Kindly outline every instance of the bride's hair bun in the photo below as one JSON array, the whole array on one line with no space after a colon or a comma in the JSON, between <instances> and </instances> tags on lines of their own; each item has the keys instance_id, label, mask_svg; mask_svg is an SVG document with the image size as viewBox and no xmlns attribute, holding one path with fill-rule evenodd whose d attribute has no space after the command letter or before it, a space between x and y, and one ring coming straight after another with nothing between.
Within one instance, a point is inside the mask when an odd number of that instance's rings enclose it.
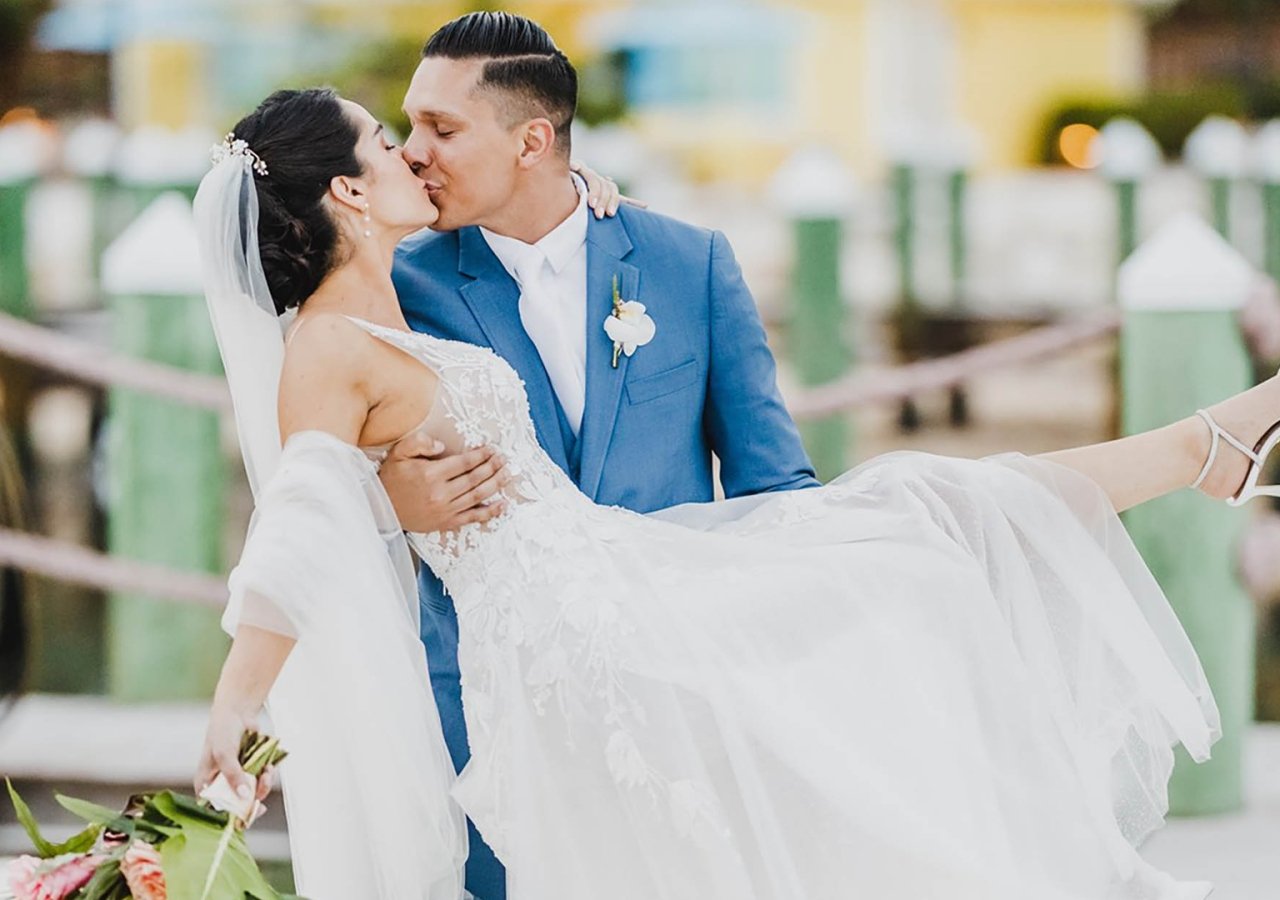
<instances>
[{"instance_id":1,"label":"bride's hair bun","mask_svg":"<svg viewBox=\"0 0 1280 900\"><path fill-rule=\"evenodd\" d=\"M245 141L267 165L269 175L255 175L259 204L258 241L264 273L278 313L302 305L337 263L340 251L338 227L324 203L331 179L339 175L358 176L362 170L355 151L360 132L343 108L336 93L330 89L277 90L232 129L237 138Z\"/></svg>"}]
</instances>

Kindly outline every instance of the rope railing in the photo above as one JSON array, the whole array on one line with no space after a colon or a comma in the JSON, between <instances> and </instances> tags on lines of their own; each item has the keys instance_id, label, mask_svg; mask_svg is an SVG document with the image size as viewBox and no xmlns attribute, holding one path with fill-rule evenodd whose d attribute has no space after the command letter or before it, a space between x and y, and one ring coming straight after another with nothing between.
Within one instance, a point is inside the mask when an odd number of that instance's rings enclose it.
<instances>
[{"instance_id":1,"label":"rope railing","mask_svg":"<svg viewBox=\"0 0 1280 900\"><path fill-rule=\"evenodd\" d=\"M805 421L846 412L861 406L898 400L923 392L947 388L999 368L1044 359L1109 336L1120 328L1119 313L1107 312L1040 328L1016 337L997 341L946 357L914 363L887 370L857 372L794 396L789 406L796 420ZM0 355L21 359L73 379L105 387L123 387L210 410L230 410L229 396L224 379L144 360L122 357L90 341L64 335L0 312ZM46 577L107 592L136 594L205 607L221 608L228 597L225 581L207 573L188 572L114 556L63 541L0 528L0 566L14 567Z\"/></svg>"},{"instance_id":2,"label":"rope railing","mask_svg":"<svg viewBox=\"0 0 1280 900\"><path fill-rule=\"evenodd\" d=\"M860 370L826 384L795 393L787 405L797 421L820 419L868 405L905 399L924 392L946 389L997 369L1048 358L1112 335L1120 329L1121 315L1110 310L1074 320L1041 327L1015 337L999 340L947 356L877 371Z\"/></svg>"},{"instance_id":3,"label":"rope railing","mask_svg":"<svg viewBox=\"0 0 1280 900\"><path fill-rule=\"evenodd\" d=\"M130 389L197 407L219 411L230 411L230 398L225 379L155 362L118 355L95 342L65 335L5 313L0 313L0 355L24 361L75 380L104 387L118 387Z\"/></svg>"},{"instance_id":4,"label":"rope railing","mask_svg":"<svg viewBox=\"0 0 1280 900\"><path fill-rule=\"evenodd\" d=\"M57 580L109 592L141 594L159 599L206 607L220 608L226 603L227 591L225 581L209 574L179 571L162 566L111 556L70 543L0 527L0 566L13 567Z\"/></svg>"},{"instance_id":5,"label":"rope railing","mask_svg":"<svg viewBox=\"0 0 1280 900\"><path fill-rule=\"evenodd\" d=\"M1120 313L1110 310L1035 329L1015 337L996 341L951 355L881 370L860 370L824 385L797 392L788 405L794 417L801 421L817 419L867 405L899 400L928 391L945 389L997 369L1044 359L1113 334L1120 328ZM0 355L20 359L74 379L104 387L122 387L207 409L229 411L231 402L224 379L146 360L120 356L93 342L58 333L0 312Z\"/></svg>"}]
</instances>

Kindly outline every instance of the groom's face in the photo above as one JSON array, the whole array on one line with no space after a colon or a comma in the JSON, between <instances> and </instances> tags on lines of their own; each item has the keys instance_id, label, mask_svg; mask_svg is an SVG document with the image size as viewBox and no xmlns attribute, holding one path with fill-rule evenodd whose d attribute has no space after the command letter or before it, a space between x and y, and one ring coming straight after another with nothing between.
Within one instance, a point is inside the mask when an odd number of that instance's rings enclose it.
<instances>
[{"instance_id":1,"label":"groom's face","mask_svg":"<svg viewBox=\"0 0 1280 900\"><path fill-rule=\"evenodd\" d=\"M475 90L485 61L480 59L458 60L434 57L421 60L405 97L404 110L413 127L402 152L416 174L426 183L430 197L441 213L433 229L447 231L474 224L484 225L509 202L514 191L523 142L515 129L503 124L491 90Z\"/></svg>"}]
</instances>

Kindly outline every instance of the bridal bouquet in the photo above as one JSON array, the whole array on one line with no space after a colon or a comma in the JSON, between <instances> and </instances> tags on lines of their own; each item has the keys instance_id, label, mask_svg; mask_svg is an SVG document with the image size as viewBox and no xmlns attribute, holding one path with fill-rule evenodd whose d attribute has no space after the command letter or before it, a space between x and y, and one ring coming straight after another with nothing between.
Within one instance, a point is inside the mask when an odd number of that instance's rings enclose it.
<instances>
[{"instance_id":1,"label":"bridal bouquet","mask_svg":"<svg viewBox=\"0 0 1280 900\"><path fill-rule=\"evenodd\" d=\"M132 796L122 812L58 794L58 804L90 824L84 830L58 844L43 838L31 812L10 783L7 788L17 816L31 839L35 852L12 861L7 876L0 874L0 900L286 900L267 883L245 845L243 832L262 809L254 798L240 799L221 775L198 798L167 791ZM286 757L277 740L248 730L242 738L239 759L245 771L256 778Z\"/></svg>"}]
</instances>

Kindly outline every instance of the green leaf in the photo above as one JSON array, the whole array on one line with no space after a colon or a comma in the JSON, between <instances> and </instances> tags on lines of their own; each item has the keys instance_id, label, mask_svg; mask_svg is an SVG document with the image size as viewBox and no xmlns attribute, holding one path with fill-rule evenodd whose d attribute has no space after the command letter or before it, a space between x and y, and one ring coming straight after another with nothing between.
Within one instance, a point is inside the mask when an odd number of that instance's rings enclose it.
<instances>
[{"instance_id":1,"label":"green leaf","mask_svg":"<svg viewBox=\"0 0 1280 900\"><path fill-rule=\"evenodd\" d=\"M123 818L122 814L95 803L63 795L55 795L57 801L63 808L90 823L104 826L114 823L116 819Z\"/></svg>"},{"instance_id":2,"label":"green leaf","mask_svg":"<svg viewBox=\"0 0 1280 900\"><path fill-rule=\"evenodd\" d=\"M85 853L92 849L96 843L99 835L103 829L98 825L90 825L85 829L69 838L65 841L54 846L55 856L67 853Z\"/></svg>"},{"instance_id":3,"label":"green leaf","mask_svg":"<svg viewBox=\"0 0 1280 900\"><path fill-rule=\"evenodd\" d=\"M66 810L93 825L105 827L109 830L131 835L135 832L135 821L122 814L91 802L58 794L55 799Z\"/></svg>"},{"instance_id":4,"label":"green leaf","mask_svg":"<svg viewBox=\"0 0 1280 900\"><path fill-rule=\"evenodd\" d=\"M161 844L160 851L167 882L169 900L200 900L209 885L208 898L243 897L248 894L261 900L279 900L279 895L264 878L248 850L242 832L235 828L226 829L213 821L209 810L200 807L189 812L185 803L179 803L176 795L165 792L154 797L152 807L169 818L182 830Z\"/></svg>"},{"instance_id":5,"label":"green leaf","mask_svg":"<svg viewBox=\"0 0 1280 900\"><path fill-rule=\"evenodd\" d=\"M75 896L77 900L121 900L130 896L127 884L122 876L120 867L123 854L123 848L98 866L92 878L80 890Z\"/></svg>"},{"instance_id":6,"label":"green leaf","mask_svg":"<svg viewBox=\"0 0 1280 900\"><path fill-rule=\"evenodd\" d=\"M229 814L217 810L193 797L169 791L165 791L154 795L148 807L173 822L179 822L183 816L201 820L219 829L225 826L230 819Z\"/></svg>"},{"instance_id":7,"label":"green leaf","mask_svg":"<svg viewBox=\"0 0 1280 900\"><path fill-rule=\"evenodd\" d=\"M40 832L39 827L30 809L20 796L7 777L6 782L9 795L17 817L32 842L34 850L40 858L45 859L58 855L55 845L45 839Z\"/></svg>"},{"instance_id":8,"label":"green leaf","mask_svg":"<svg viewBox=\"0 0 1280 900\"><path fill-rule=\"evenodd\" d=\"M43 837L34 816L29 808L12 785L10 780L6 778L6 785L17 816L31 840L37 855L44 859L70 853L83 853L93 848L102 829L99 825L94 824L59 843L52 842Z\"/></svg>"}]
</instances>

